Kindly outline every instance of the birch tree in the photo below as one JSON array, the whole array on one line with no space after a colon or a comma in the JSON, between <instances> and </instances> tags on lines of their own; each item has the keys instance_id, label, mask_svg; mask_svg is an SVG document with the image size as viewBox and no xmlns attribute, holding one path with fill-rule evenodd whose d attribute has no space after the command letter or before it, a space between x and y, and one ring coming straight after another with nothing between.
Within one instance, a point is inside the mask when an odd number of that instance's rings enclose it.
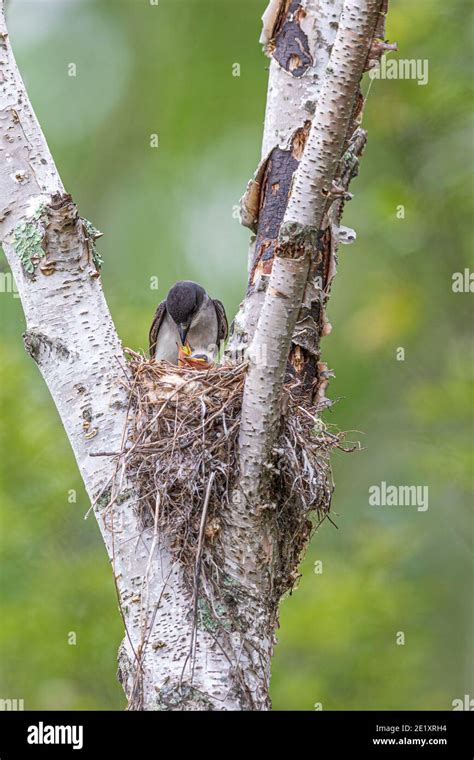
<instances>
[{"instance_id":1,"label":"birch tree","mask_svg":"<svg viewBox=\"0 0 474 760\"><path fill-rule=\"evenodd\" d=\"M230 372L237 352L247 357L236 454L238 464L230 499L223 508L220 542L225 572L219 575L223 600L232 599L233 613L223 625L196 625L196 602L169 540L155 524L144 527L140 519L138 487L126 468L127 434L134 414L127 389L134 382L104 297L96 239L101 234L85 219L64 187L25 89L11 49L2 1L0 24L0 232L2 244L18 288L26 320L24 344L48 386L75 455L110 561L125 633L118 657L118 674L131 710L269 710L269 680L280 598L286 587L279 582L292 536L282 535L272 470L284 405L286 381L318 412L330 403L324 398L329 373L320 356L320 339L330 330L325 313L339 242L349 242L356 235L339 223L367 136L359 125L363 102L360 87L363 72L377 63L384 47L385 0L271 0L263 18L262 44L271 61L261 162L241 202L241 221L253 231L249 255L249 287L235 320L227 351ZM200 560L208 532L207 511L215 473L206 487L201 510L196 578L199 583ZM331 494L321 483L321 500L328 510ZM212 543L205 550L212 557Z\"/></svg>"}]
</instances>

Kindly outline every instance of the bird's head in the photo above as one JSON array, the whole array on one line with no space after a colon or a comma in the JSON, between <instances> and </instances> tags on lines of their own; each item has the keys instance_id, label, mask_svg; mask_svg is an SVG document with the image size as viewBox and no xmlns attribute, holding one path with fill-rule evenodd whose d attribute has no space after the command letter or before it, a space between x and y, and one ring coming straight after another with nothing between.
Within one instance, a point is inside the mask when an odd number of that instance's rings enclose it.
<instances>
[{"instance_id":1,"label":"bird's head","mask_svg":"<svg viewBox=\"0 0 474 760\"><path fill-rule=\"evenodd\" d=\"M182 345L186 345L187 334L194 317L200 309L207 292L201 286L194 282L190 281L178 281L170 290L166 299L166 306L169 316L173 319L177 326Z\"/></svg>"}]
</instances>

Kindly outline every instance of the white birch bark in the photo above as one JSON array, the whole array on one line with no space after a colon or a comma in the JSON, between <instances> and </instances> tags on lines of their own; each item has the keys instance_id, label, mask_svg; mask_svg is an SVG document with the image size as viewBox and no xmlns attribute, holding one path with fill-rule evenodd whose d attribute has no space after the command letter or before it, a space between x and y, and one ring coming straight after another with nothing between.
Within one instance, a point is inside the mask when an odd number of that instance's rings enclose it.
<instances>
[{"instance_id":1,"label":"white birch bark","mask_svg":"<svg viewBox=\"0 0 474 760\"><path fill-rule=\"evenodd\" d=\"M307 15L301 17L300 25L308 40L308 46L312 59L311 64L302 76L296 77L284 68L275 58L271 57L264 128L261 154L264 159L276 145L282 148L286 147L291 136L295 129L303 124L306 119L312 119L315 111L326 69L336 35L344 0L302 0L299 4ZM264 28L260 41L264 44L268 44L271 38L271 28L265 24L264 14ZM281 0L275 5L282 6Z\"/></svg>"},{"instance_id":2,"label":"white birch bark","mask_svg":"<svg viewBox=\"0 0 474 760\"><path fill-rule=\"evenodd\" d=\"M261 161L254 178L250 182L241 203L241 223L256 231L258 227L258 208L263 172L269 157L276 148L287 151L294 133L313 117L336 34L344 0L302 0L298 4L303 10L305 15L301 14L299 25L307 40L307 48L311 58L307 68L301 76L295 76L270 54L275 44L273 40L278 16L284 11L286 0L272 0L263 15L263 30L260 40L271 57L270 64L265 117L261 153ZM266 278L257 274L253 286L241 304L234 321L235 328L228 345L228 354L239 353L251 343L265 295ZM249 274L252 267L254 252L254 240L249 249Z\"/></svg>"}]
</instances>

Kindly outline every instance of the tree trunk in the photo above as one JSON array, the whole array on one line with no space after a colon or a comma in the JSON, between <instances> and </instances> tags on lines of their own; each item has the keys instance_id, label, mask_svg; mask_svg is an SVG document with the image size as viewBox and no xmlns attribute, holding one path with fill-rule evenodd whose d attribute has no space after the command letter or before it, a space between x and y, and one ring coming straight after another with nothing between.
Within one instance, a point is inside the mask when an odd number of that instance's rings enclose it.
<instances>
[{"instance_id":1,"label":"tree trunk","mask_svg":"<svg viewBox=\"0 0 474 760\"><path fill-rule=\"evenodd\" d=\"M270 665L280 597L287 586L281 580L289 537L282 535L271 463L282 411L282 391L285 375L310 390L311 400L320 401L327 381L319 361L319 340L326 328L324 309L333 272L340 217L348 186L366 139L356 122L360 109L359 83L368 60L376 59L384 46L373 47L374 37L383 37L383 0L272 0L264 17L263 43L272 59L261 164L242 202L242 221L256 232L249 258L249 289L235 322L229 352L250 347L240 430L239 468L229 505L223 509L222 543L225 566L219 596L219 624L204 608L196 618L196 603L166 537L155 527L143 528L139 518L137 485L127 474L124 446L132 413L127 388L133 382L102 291L96 242L99 233L82 217L63 186L25 90L11 50L2 7L0 22L0 237L20 294L26 320L25 345L46 381L74 451L110 559L126 635L119 651L119 676L131 709L162 710L269 710ZM201 526L205 527L207 502L203 500ZM321 498L327 502L331 495L322 487ZM317 287L322 270L326 279Z\"/></svg>"}]
</instances>

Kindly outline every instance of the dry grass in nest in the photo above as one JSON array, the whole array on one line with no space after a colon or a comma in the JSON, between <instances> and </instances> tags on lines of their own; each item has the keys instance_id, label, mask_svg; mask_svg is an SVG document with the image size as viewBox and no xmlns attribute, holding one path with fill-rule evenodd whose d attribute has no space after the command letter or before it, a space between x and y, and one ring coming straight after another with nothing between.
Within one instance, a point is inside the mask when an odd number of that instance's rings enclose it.
<instances>
[{"instance_id":1,"label":"dry grass in nest","mask_svg":"<svg viewBox=\"0 0 474 760\"><path fill-rule=\"evenodd\" d=\"M237 448L246 363L216 366L203 370L182 368L147 359L130 351L132 380L130 387L132 416L126 455L128 474L139 482L139 510L143 527L156 524L160 532L168 537L171 547L185 568L193 572L201 538L206 548L206 562L218 564L223 511L232 499L238 476ZM300 554L310 535L313 515L320 521L329 511L332 489L329 460L329 450L341 444L341 436L330 432L318 418L316 406L302 406L301 397L289 386L285 386L284 413L273 464L271 490L276 501L280 554L285 560L280 575L283 587L289 588L295 583ZM201 526L204 503L206 507L205 525Z\"/></svg>"}]
</instances>

